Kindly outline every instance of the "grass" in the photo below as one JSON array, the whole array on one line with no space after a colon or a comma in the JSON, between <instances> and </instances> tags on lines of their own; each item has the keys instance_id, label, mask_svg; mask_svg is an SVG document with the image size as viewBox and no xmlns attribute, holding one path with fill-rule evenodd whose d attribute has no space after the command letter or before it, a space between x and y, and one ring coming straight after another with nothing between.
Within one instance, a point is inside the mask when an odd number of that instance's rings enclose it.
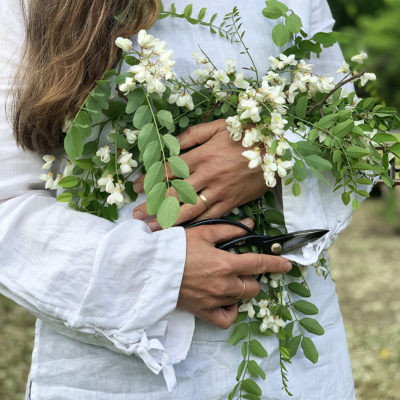
<instances>
[{"instance_id":1,"label":"grass","mask_svg":"<svg viewBox=\"0 0 400 400\"><path fill-rule=\"evenodd\" d=\"M348 339L358 400L400 400L397 384L400 380L400 297L397 290L400 285L400 223L397 221L397 230L389 225L385 218L386 201L379 199L371 199L364 203L361 210L355 214L352 223L330 250L330 260L333 276L336 282ZM25 311L0 295L0 400L20 400L24 399L25 385L28 374L33 342L34 318ZM397 204L400 204L399 195Z\"/></svg>"}]
</instances>

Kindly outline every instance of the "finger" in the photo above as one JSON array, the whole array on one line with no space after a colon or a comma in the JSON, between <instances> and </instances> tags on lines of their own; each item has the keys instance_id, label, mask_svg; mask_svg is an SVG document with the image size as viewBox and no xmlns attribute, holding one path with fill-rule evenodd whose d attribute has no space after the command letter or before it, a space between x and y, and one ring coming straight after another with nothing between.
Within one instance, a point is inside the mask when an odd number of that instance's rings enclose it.
<instances>
[{"instance_id":1,"label":"finger","mask_svg":"<svg viewBox=\"0 0 400 400\"><path fill-rule=\"evenodd\" d=\"M234 225L232 225L228 224L218 224L201 226L191 229L202 229L204 233L204 238L212 243L217 243L226 241L233 238L247 234L248 232L244 229ZM254 222L250 217L240 221L240 222L252 229L254 226ZM223 250L219 250L226 255L230 255ZM236 275L240 275L239 273Z\"/></svg>"},{"instance_id":2,"label":"finger","mask_svg":"<svg viewBox=\"0 0 400 400\"><path fill-rule=\"evenodd\" d=\"M286 273L291 270L292 266L290 261L284 257L261 254L250 253L237 255L228 253L233 274L242 275L256 275L268 272L279 273Z\"/></svg>"},{"instance_id":3,"label":"finger","mask_svg":"<svg viewBox=\"0 0 400 400\"><path fill-rule=\"evenodd\" d=\"M255 297L259 294L260 290L260 286L258 281L254 278L250 276L239 276L235 281L235 286L234 293L232 293L233 297L236 301L243 299L247 299Z\"/></svg>"},{"instance_id":4,"label":"finger","mask_svg":"<svg viewBox=\"0 0 400 400\"><path fill-rule=\"evenodd\" d=\"M201 144L209 140L213 136L217 133L223 131L227 130L227 125L225 119L219 119L211 122L195 125L189 128L184 132L177 136L180 144L181 150L184 150Z\"/></svg>"},{"instance_id":5,"label":"finger","mask_svg":"<svg viewBox=\"0 0 400 400\"><path fill-rule=\"evenodd\" d=\"M230 208L226 203L222 202L218 202L214 204L195 219L193 222L201 221L202 220L213 218L220 218L227 214L230 210L231 206Z\"/></svg>"},{"instance_id":6,"label":"finger","mask_svg":"<svg viewBox=\"0 0 400 400\"><path fill-rule=\"evenodd\" d=\"M235 321L237 317L238 313L238 304L234 304L230 306L225 308L217 308L213 310L207 312L202 315L199 315L201 318L206 320L218 327L222 329L226 329L230 327Z\"/></svg>"}]
</instances>

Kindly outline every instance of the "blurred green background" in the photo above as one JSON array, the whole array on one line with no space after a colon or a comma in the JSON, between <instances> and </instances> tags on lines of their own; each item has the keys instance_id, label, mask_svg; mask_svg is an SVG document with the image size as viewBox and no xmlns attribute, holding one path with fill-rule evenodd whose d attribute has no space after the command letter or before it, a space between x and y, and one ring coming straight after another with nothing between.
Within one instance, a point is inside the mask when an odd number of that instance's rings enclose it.
<instances>
[{"instance_id":1,"label":"blurred green background","mask_svg":"<svg viewBox=\"0 0 400 400\"><path fill-rule=\"evenodd\" d=\"M384 191L382 196L365 201L360 212L356 213L349 227L330 250L330 262L340 301L347 334L358 400L399 400L398 382L400 382L400 298L397 291L400 281L400 215L394 211L393 200L395 196L399 205L400 187L393 196ZM342 47L347 59L364 49L370 56L368 69L377 74L378 82L369 84L366 90L382 102L400 109L400 0L329 0L337 24L335 29L345 32L350 38ZM34 318L10 301L0 296L0 400L23 400L33 344L34 330ZM388 209L391 210L391 221L387 219Z\"/></svg>"}]
</instances>

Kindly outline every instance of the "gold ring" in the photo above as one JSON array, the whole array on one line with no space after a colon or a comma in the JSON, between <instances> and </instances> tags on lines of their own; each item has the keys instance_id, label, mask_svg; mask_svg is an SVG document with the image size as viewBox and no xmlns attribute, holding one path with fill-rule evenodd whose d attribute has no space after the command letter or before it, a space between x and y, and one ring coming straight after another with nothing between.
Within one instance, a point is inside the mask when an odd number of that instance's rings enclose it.
<instances>
[{"instance_id":1,"label":"gold ring","mask_svg":"<svg viewBox=\"0 0 400 400\"><path fill-rule=\"evenodd\" d=\"M202 201L208 210L211 206L208 200L205 195L201 194L200 193L199 197Z\"/></svg>"},{"instance_id":2,"label":"gold ring","mask_svg":"<svg viewBox=\"0 0 400 400\"><path fill-rule=\"evenodd\" d=\"M240 275L239 277L241 280L243 284L243 288L241 293L240 295L235 297L235 299L242 299L243 294L244 294L246 289L246 285L244 280Z\"/></svg>"}]
</instances>

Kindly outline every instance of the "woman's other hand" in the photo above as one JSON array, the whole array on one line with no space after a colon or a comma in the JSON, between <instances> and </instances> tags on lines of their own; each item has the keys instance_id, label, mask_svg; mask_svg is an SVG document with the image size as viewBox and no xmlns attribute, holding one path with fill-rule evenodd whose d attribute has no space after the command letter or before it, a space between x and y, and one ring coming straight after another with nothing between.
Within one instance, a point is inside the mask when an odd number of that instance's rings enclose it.
<instances>
[{"instance_id":1,"label":"woman's other hand","mask_svg":"<svg viewBox=\"0 0 400 400\"><path fill-rule=\"evenodd\" d=\"M185 267L178 300L178 308L186 310L220 328L227 329L235 320L238 313L238 304L239 298L251 298L257 296L260 290L259 284L253 276L266 272L285 273L291 269L291 263L283 257L251 253L238 255L217 249L214 244L247 234L244 229L230 225L209 225L186 229L187 246ZM240 221L251 228L255 225L251 219Z\"/></svg>"},{"instance_id":2,"label":"woman's other hand","mask_svg":"<svg viewBox=\"0 0 400 400\"><path fill-rule=\"evenodd\" d=\"M261 167L253 169L248 169L248 160L241 155L244 150L240 142L233 141L230 137L225 120L221 119L212 122L200 124L190 128L180 135L179 139L182 150L191 149L180 156L189 166L190 176L186 181L192 185L197 192L205 197L206 203L199 198L196 205L183 204L177 223L178 225L190 220L212 218L217 218L223 216L234 208L256 199L266 192L267 188L265 184ZM146 204L142 204L133 210L134 218L144 220L150 217L146 209ZM143 192L144 175L135 181L134 187L137 192ZM147 222L152 230L161 229L154 218ZM169 178L174 179L173 175L169 170Z\"/></svg>"}]
</instances>

